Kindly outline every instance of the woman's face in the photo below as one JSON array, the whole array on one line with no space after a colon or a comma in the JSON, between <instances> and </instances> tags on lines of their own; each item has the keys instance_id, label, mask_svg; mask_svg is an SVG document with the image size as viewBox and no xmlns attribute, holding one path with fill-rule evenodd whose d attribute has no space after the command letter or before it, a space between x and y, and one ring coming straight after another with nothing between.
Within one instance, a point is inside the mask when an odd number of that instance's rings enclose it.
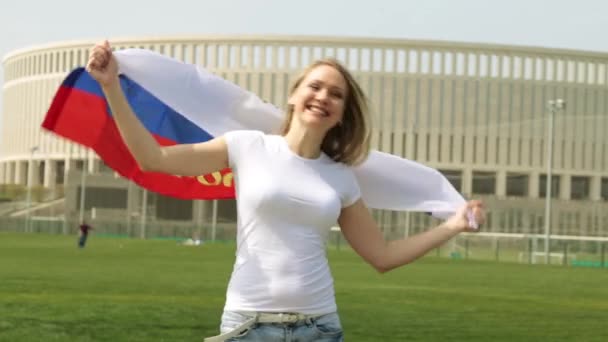
<instances>
[{"instance_id":1,"label":"woman's face","mask_svg":"<svg viewBox=\"0 0 608 342\"><path fill-rule=\"evenodd\" d=\"M305 77L289 99L289 104L294 106L293 120L297 120L306 127L320 129L326 132L341 121L344 113L345 101L347 94L347 86L344 78L340 72L331 66L327 65L320 65L311 70Z\"/></svg>"}]
</instances>

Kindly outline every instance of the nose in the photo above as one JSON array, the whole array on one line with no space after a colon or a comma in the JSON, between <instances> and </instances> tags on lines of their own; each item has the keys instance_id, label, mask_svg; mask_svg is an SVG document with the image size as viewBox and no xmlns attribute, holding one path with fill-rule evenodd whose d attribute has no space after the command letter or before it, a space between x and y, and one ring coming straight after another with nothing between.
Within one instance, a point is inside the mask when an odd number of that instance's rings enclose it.
<instances>
[{"instance_id":1,"label":"nose","mask_svg":"<svg viewBox=\"0 0 608 342\"><path fill-rule=\"evenodd\" d=\"M329 97L329 94L327 89L322 89L318 91L317 91L315 95L316 95L315 98L319 101L325 102Z\"/></svg>"}]
</instances>

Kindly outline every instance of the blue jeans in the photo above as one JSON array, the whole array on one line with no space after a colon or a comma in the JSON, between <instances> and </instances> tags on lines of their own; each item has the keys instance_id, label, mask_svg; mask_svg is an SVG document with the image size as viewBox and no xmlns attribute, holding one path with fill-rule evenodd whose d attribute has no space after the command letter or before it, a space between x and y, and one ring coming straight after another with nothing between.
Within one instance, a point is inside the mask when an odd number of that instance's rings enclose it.
<instances>
[{"instance_id":1,"label":"blue jeans","mask_svg":"<svg viewBox=\"0 0 608 342\"><path fill-rule=\"evenodd\" d=\"M82 234L79 239L78 244L78 245L80 248L84 248L87 240L88 235L86 234Z\"/></svg>"},{"instance_id":2,"label":"blue jeans","mask_svg":"<svg viewBox=\"0 0 608 342\"><path fill-rule=\"evenodd\" d=\"M292 323L257 323L237 336L226 341L244 341L255 342L259 341L268 342L290 342L294 341L303 342L311 341L320 342L343 342L343 332L340 320L336 312ZM223 334L230 331L247 321L254 316L243 313L229 311L225 311L222 316L222 321L220 329Z\"/></svg>"}]
</instances>

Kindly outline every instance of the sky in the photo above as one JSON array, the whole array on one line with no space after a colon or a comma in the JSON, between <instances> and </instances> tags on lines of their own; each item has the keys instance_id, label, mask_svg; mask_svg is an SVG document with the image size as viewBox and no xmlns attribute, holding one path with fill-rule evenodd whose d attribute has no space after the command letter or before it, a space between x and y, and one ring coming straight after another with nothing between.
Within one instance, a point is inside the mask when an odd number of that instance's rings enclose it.
<instances>
[{"instance_id":1,"label":"sky","mask_svg":"<svg viewBox=\"0 0 608 342\"><path fill-rule=\"evenodd\" d=\"M327 0L173 0L169 1L133 0L107 0L96 2L78 0L3 0L0 6L0 57L14 50L47 43L88 39L97 40L124 37L214 34L338 36L438 40L549 47L608 52L608 1L604 0ZM0 68L0 81L5 76ZM0 94L0 109L3 100Z\"/></svg>"}]
</instances>

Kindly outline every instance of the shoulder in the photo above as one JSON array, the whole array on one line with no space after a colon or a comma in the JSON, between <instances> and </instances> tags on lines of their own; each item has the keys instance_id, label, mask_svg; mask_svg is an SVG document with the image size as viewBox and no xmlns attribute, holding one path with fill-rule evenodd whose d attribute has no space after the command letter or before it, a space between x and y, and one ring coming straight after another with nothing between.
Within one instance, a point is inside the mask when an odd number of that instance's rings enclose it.
<instances>
[{"instance_id":1,"label":"shoulder","mask_svg":"<svg viewBox=\"0 0 608 342\"><path fill-rule=\"evenodd\" d=\"M223 136L228 144L233 143L237 143L241 144L244 143L257 142L261 144L274 145L279 144L282 139L280 135L270 133L266 133L262 131L256 130L235 130L225 133Z\"/></svg>"},{"instance_id":2,"label":"shoulder","mask_svg":"<svg viewBox=\"0 0 608 342\"><path fill-rule=\"evenodd\" d=\"M266 134L265 133L261 131L257 130L233 130L235 131L230 131L225 133L224 135L225 137L236 138L245 138L250 137L248 138L262 137Z\"/></svg>"},{"instance_id":3,"label":"shoulder","mask_svg":"<svg viewBox=\"0 0 608 342\"><path fill-rule=\"evenodd\" d=\"M334 162L332 166L333 173L336 180L336 184L341 197L342 207L346 207L352 205L361 195L361 191L353 167L349 165L345 164L341 162Z\"/></svg>"},{"instance_id":4,"label":"shoulder","mask_svg":"<svg viewBox=\"0 0 608 342\"><path fill-rule=\"evenodd\" d=\"M227 147L229 163L229 167L234 167L241 162L239 161L250 159L255 155L254 151L258 151L263 146L266 135L263 132L254 130L236 130L225 133L224 137Z\"/></svg>"},{"instance_id":5,"label":"shoulder","mask_svg":"<svg viewBox=\"0 0 608 342\"><path fill-rule=\"evenodd\" d=\"M232 149L237 149L248 148L251 146L263 144L264 140L266 140L267 136L264 132L260 131L248 130L240 130L236 131L231 131L224 134L224 139L229 150Z\"/></svg>"},{"instance_id":6,"label":"shoulder","mask_svg":"<svg viewBox=\"0 0 608 342\"><path fill-rule=\"evenodd\" d=\"M342 175L351 176L351 174L354 178L354 169L353 167L342 162L337 161L333 160L328 156L324 154L324 164L330 169L334 172Z\"/></svg>"},{"instance_id":7,"label":"shoulder","mask_svg":"<svg viewBox=\"0 0 608 342\"><path fill-rule=\"evenodd\" d=\"M329 181L341 192L349 193L352 191L358 192L359 186L356 177L354 167L341 162L335 161L331 159L327 156L322 164L320 171L324 178Z\"/></svg>"}]
</instances>

